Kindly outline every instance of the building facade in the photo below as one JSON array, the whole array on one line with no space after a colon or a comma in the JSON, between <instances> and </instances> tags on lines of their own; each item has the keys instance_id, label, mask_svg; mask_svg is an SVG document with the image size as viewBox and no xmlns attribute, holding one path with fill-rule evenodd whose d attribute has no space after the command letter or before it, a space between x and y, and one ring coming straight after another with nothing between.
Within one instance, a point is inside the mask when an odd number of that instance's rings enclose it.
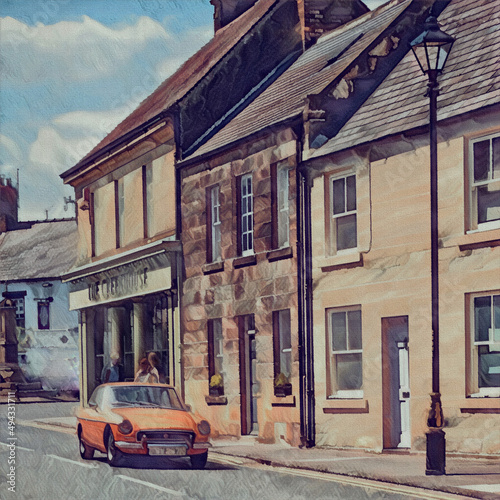
<instances>
[{"instance_id":1,"label":"building facade","mask_svg":"<svg viewBox=\"0 0 500 500\"><path fill-rule=\"evenodd\" d=\"M292 131L288 129L211 159L209 165L196 163L182 168L181 178L182 238L184 254L185 278L183 287L184 375L187 399L196 402L196 407L213 422L217 433L230 436L253 435L268 443L283 440L296 445L300 444L298 335L297 209L296 186L297 140ZM220 390L214 396L211 387L220 375Z\"/></svg>"},{"instance_id":2,"label":"building facade","mask_svg":"<svg viewBox=\"0 0 500 500\"><path fill-rule=\"evenodd\" d=\"M320 445L366 448L380 451L393 448L424 450L432 380L431 269L430 252L430 174L427 99L423 96L426 83L411 52L404 58L340 132L319 149L309 151L310 160L306 162L311 195L316 422L316 442ZM447 452L500 454L498 427L500 408L500 295L500 186L498 180L500 137L498 78L492 70L500 50L490 26L500 11L500 2L478 2L472 15L467 1L451 1L439 18L443 30L457 38L441 80L438 107L439 332L440 382ZM469 87L473 72L481 73L481 86ZM483 42L489 53L481 57Z\"/></svg>"},{"instance_id":3,"label":"building facade","mask_svg":"<svg viewBox=\"0 0 500 500\"><path fill-rule=\"evenodd\" d=\"M95 387L102 382L103 369L110 363L112 355L119 355L123 380L133 380L141 358L154 351L161 359L161 369L167 383L176 384L180 377L179 350L178 280L180 247L176 238L176 219L174 153L171 124L167 119L153 127L136 147L131 147L126 153L118 152L107 161L99 162L98 173L92 159L63 174L66 182L70 182L75 188L78 206L79 249L76 265L64 277L70 284L69 306L71 310L79 311L80 323L80 349L82 372L81 388L82 402L86 402Z\"/></svg>"},{"instance_id":4,"label":"building facade","mask_svg":"<svg viewBox=\"0 0 500 500\"><path fill-rule=\"evenodd\" d=\"M68 286L62 282L62 276L73 264L76 257L76 243L77 227L75 219L22 222L18 221L17 212L18 195L17 188L9 181L2 178L0 182L0 221L6 222L0 229L0 288L2 299L10 299L15 306L16 331L14 335L18 342L18 363L26 379L35 387L35 381L44 391L77 393L79 388L78 323L77 314L68 311Z\"/></svg>"},{"instance_id":5,"label":"building facade","mask_svg":"<svg viewBox=\"0 0 500 500\"><path fill-rule=\"evenodd\" d=\"M499 410L498 324L499 290L498 163L499 139L496 23L500 2L478 2L473 7L464 0L395 0L370 13L361 2L261 0L255 3L214 1L216 35L78 164L61 176L76 189L80 243L77 265L65 277L71 284L70 307L80 312L82 392L87 398L114 350L120 355L126 379L132 378L141 356L152 351L160 353L167 381L179 387L190 405L211 420L215 436L252 436L264 442L363 448L379 451L395 448L423 450L430 399L432 354L428 113L424 79L410 53L410 42L421 33L431 12L457 40L443 76L439 107L439 239L441 389L449 452L500 453L496 426Z\"/></svg>"}]
</instances>

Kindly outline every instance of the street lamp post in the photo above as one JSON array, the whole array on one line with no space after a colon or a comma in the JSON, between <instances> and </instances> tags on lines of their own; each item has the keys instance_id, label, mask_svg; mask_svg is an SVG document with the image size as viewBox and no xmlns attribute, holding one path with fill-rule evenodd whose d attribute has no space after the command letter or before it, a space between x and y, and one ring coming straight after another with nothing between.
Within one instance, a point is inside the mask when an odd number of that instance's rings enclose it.
<instances>
[{"instance_id":1,"label":"street lamp post","mask_svg":"<svg viewBox=\"0 0 500 500\"><path fill-rule=\"evenodd\" d=\"M444 423L441 401L439 378L439 279L438 256L438 184L437 161L437 97L439 93L437 78L443 69L454 41L452 37L441 31L435 17L431 16L426 20L424 32L411 42L411 47L421 69L428 77L428 89L427 94L430 99L430 193L431 215L431 281L432 297L431 301L432 315L432 383L431 406L427 423L428 429L426 433L426 475L445 475L445 434L442 428Z\"/></svg>"}]
</instances>

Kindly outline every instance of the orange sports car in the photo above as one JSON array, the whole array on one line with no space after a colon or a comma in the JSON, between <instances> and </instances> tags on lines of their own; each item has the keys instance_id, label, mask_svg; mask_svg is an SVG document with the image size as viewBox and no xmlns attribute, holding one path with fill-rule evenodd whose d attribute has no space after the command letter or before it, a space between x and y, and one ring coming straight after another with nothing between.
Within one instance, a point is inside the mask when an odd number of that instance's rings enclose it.
<instances>
[{"instance_id":1,"label":"orange sports car","mask_svg":"<svg viewBox=\"0 0 500 500\"><path fill-rule=\"evenodd\" d=\"M210 425L205 419L196 422L188 407L184 404L173 387L162 384L130 383L107 383L97 387L90 398L88 407L80 407L77 414L77 430L81 458L92 459L96 450L106 453L109 465L118 465L125 454L176 457L189 457L193 468L204 468L207 459L209 443Z\"/></svg>"}]
</instances>

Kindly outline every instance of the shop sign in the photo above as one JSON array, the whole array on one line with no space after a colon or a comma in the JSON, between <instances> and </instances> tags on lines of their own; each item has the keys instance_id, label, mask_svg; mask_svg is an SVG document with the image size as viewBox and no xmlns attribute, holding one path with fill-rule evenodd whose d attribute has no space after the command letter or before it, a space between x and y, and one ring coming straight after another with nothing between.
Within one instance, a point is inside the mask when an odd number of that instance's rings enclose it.
<instances>
[{"instance_id":1,"label":"shop sign","mask_svg":"<svg viewBox=\"0 0 500 500\"><path fill-rule=\"evenodd\" d=\"M162 255L148 258L110 270L100 272L86 278L72 289L70 293L70 310L76 310L114 301L153 293L171 288L171 270L167 256Z\"/></svg>"}]
</instances>

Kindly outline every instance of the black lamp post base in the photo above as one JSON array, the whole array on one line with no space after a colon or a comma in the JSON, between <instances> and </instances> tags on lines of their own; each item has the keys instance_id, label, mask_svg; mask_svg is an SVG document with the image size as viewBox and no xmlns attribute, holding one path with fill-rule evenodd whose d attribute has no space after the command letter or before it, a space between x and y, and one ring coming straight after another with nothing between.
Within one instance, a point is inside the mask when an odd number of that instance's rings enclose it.
<instances>
[{"instance_id":1,"label":"black lamp post base","mask_svg":"<svg viewBox=\"0 0 500 500\"><path fill-rule=\"evenodd\" d=\"M445 475L445 433L442 429L436 428L434 429L430 429L426 434L426 468L425 475Z\"/></svg>"}]
</instances>

